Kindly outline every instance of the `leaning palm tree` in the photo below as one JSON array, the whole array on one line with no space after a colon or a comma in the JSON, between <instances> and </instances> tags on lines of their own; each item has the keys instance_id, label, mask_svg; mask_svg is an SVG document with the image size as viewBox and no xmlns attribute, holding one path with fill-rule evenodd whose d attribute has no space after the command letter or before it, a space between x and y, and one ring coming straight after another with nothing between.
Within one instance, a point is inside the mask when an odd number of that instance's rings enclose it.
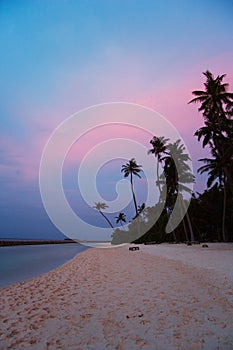
<instances>
[{"instance_id":1,"label":"leaning palm tree","mask_svg":"<svg viewBox=\"0 0 233 350\"><path fill-rule=\"evenodd\" d=\"M114 228L110 221L102 211L103 210L107 208L108 207L106 203L96 202L95 201L95 205L92 207L97 210L98 210L101 215L103 216L110 226L110 227L114 229Z\"/></svg>"},{"instance_id":2,"label":"leaning palm tree","mask_svg":"<svg viewBox=\"0 0 233 350\"><path fill-rule=\"evenodd\" d=\"M152 145L152 150L151 148L148 152L148 154L154 154L157 159L157 181L160 194L160 197L162 192L161 188L161 185L159 179L159 164L161 163L162 155L167 153L166 151L167 147L166 144L169 140L162 136L163 137L158 137L154 136L152 140L150 140L150 144Z\"/></svg>"},{"instance_id":3,"label":"leaning palm tree","mask_svg":"<svg viewBox=\"0 0 233 350\"><path fill-rule=\"evenodd\" d=\"M133 175L137 176L137 177L141 178L142 177L138 174L143 170L139 169L143 166L137 164L136 160L133 157L129 162L122 166L121 172L125 173L124 174L124 177L126 177L130 176L131 188L133 199L135 208L136 218L138 215L138 209L135 195L134 191L133 182Z\"/></svg>"},{"instance_id":4,"label":"leaning palm tree","mask_svg":"<svg viewBox=\"0 0 233 350\"><path fill-rule=\"evenodd\" d=\"M126 223L126 215L124 213L120 212L116 218L115 216L116 220L116 223L119 223L120 221L121 226L123 226L122 222Z\"/></svg>"}]
</instances>

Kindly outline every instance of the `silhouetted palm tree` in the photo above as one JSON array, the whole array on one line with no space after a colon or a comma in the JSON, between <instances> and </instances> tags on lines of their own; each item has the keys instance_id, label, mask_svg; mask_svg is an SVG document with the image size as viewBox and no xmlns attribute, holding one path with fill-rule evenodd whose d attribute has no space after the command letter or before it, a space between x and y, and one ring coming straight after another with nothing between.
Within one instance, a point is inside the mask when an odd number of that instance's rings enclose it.
<instances>
[{"instance_id":1,"label":"silhouetted palm tree","mask_svg":"<svg viewBox=\"0 0 233 350\"><path fill-rule=\"evenodd\" d=\"M227 92L228 84L222 82L226 74L219 76L215 78L211 72L207 71L204 74L206 78L206 82L204 83L205 89L204 91L196 90L192 92L195 98L188 102L191 103L201 103L200 107L197 109L203 113L205 125L194 133L198 137L198 141L203 137L203 148L208 144L213 149L214 147L219 157L226 157L226 148L227 150L228 158L227 162L223 166L223 170L225 174L225 181L228 181L231 190L233 195L233 150L230 154L228 145L233 143L233 121L230 119L233 115L233 93Z\"/></svg>"},{"instance_id":2,"label":"silhouetted palm tree","mask_svg":"<svg viewBox=\"0 0 233 350\"><path fill-rule=\"evenodd\" d=\"M205 163L206 164L202 166L198 169L198 173L203 174L204 172L208 172L209 178L208 176L207 185L208 189L212 185L214 181L218 180L219 182L219 186L221 187L223 186L224 170L223 172L222 160L214 149L212 149L211 152L214 158L210 159L211 158L203 158L198 160L201 161Z\"/></svg>"},{"instance_id":3,"label":"silhouetted palm tree","mask_svg":"<svg viewBox=\"0 0 233 350\"><path fill-rule=\"evenodd\" d=\"M138 213L141 214L145 208L145 203L142 203L142 205L138 205Z\"/></svg>"},{"instance_id":4,"label":"silhouetted palm tree","mask_svg":"<svg viewBox=\"0 0 233 350\"><path fill-rule=\"evenodd\" d=\"M218 180L218 188L223 191L223 203L222 224L222 231L223 241L226 241L225 223L226 217L226 208L227 194L225 180L225 174L223 170L224 166L223 167L224 159L224 158L219 157L219 156L215 149L211 149L212 156L215 157L211 159L207 158L205 158L198 160L205 163L205 165L201 166L198 170L199 173L202 174L205 172L207 172L209 176L207 180L207 187L210 188L214 182Z\"/></svg>"},{"instance_id":5,"label":"silhouetted palm tree","mask_svg":"<svg viewBox=\"0 0 233 350\"><path fill-rule=\"evenodd\" d=\"M190 193L190 189L187 185L194 182L194 177L189 166L188 162L190 159L188 154L184 152L185 148L183 144L181 144L181 140L176 141L168 144L166 148L166 155L160 159L164 162L164 172L165 180L160 181L166 183L167 190L166 205L167 211L168 213L172 212L177 196L179 196L180 209L181 211L185 210L184 200L180 192L185 191ZM190 218L188 212L186 212L186 216L190 232L191 241L194 241L194 236ZM173 233L174 239L176 235Z\"/></svg>"},{"instance_id":6,"label":"silhouetted palm tree","mask_svg":"<svg viewBox=\"0 0 233 350\"><path fill-rule=\"evenodd\" d=\"M168 189L167 188L168 193L176 194L180 188L180 191L185 191L190 193L190 188L186 185L194 182L194 176L192 173L188 162L190 159L188 154L184 153L185 149L184 145L181 143L181 139L169 144L168 143L167 148L166 155L160 159L164 162L164 173L166 182Z\"/></svg>"},{"instance_id":7,"label":"silhouetted palm tree","mask_svg":"<svg viewBox=\"0 0 233 350\"><path fill-rule=\"evenodd\" d=\"M215 122L221 124L223 119L229 116L232 116L231 111L233 97L233 93L226 92L229 84L222 82L226 75L224 74L215 78L211 72L207 70L207 71L203 73L207 79L204 85L206 90L196 90L191 93L196 97L188 103L198 102L202 104L201 105L198 110L203 112L203 115L206 120L215 120ZM225 104L226 110L224 107Z\"/></svg>"},{"instance_id":8,"label":"silhouetted palm tree","mask_svg":"<svg viewBox=\"0 0 233 350\"><path fill-rule=\"evenodd\" d=\"M116 218L116 223L119 223L120 221L121 226L123 226L122 222L126 223L126 215L124 213L120 212L118 216Z\"/></svg>"},{"instance_id":9,"label":"silhouetted palm tree","mask_svg":"<svg viewBox=\"0 0 233 350\"><path fill-rule=\"evenodd\" d=\"M114 229L114 228L110 221L102 211L103 210L107 208L108 207L106 203L97 202L97 204L95 201L95 205L92 207L97 210L98 210L101 215L103 216L110 226L110 227Z\"/></svg>"},{"instance_id":10,"label":"silhouetted palm tree","mask_svg":"<svg viewBox=\"0 0 233 350\"><path fill-rule=\"evenodd\" d=\"M222 194L217 183L215 183L209 190L205 190L205 192L199 195L199 217L202 219L201 224L201 229L207 238L213 240L217 240L215 239L221 240L222 236L221 231L222 233L222 214L220 209L221 207L221 202L223 199Z\"/></svg>"},{"instance_id":11,"label":"silhouetted palm tree","mask_svg":"<svg viewBox=\"0 0 233 350\"><path fill-rule=\"evenodd\" d=\"M129 162L122 166L121 172L125 173L124 174L124 177L126 177L130 176L131 188L134 204L135 208L136 216L138 216L138 211L136 199L134 191L133 182L133 175L137 176L137 177L141 178L142 177L138 174L143 170L139 169L143 166L137 164L136 160L133 157Z\"/></svg>"},{"instance_id":12,"label":"silhouetted palm tree","mask_svg":"<svg viewBox=\"0 0 233 350\"><path fill-rule=\"evenodd\" d=\"M137 218L137 216L141 214L142 214L145 208L145 203L142 203L142 205L138 205L137 209L138 213L138 215L137 215L136 215L131 219L133 220ZM143 217L143 215L141 215L141 220Z\"/></svg>"},{"instance_id":13,"label":"silhouetted palm tree","mask_svg":"<svg viewBox=\"0 0 233 350\"><path fill-rule=\"evenodd\" d=\"M156 169L157 175L157 183L159 188L160 196L162 192L161 190L161 187L159 179L159 164L161 163L161 159L163 154L166 154L166 149L167 145L166 144L169 140L162 136L163 137L158 137L154 136L152 140L150 140L150 144L152 145L152 150L151 148L148 152L148 154L154 154L157 159L157 171Z\"/></svg>"}]
</instances>

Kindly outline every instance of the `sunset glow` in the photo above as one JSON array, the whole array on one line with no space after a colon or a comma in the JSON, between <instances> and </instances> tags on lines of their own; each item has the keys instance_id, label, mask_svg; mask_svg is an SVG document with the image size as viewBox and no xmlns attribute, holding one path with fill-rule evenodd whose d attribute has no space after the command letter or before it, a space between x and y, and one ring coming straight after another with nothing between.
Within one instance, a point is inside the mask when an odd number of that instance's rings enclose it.
<instances>
[{"instance_id":1,"label":"sunset glow","mask_svg":"<svg viewBox=\"0 0 233 350\"><path fill-rule=\"evenodd\" d=\"M179 132L187 146L191 156L195 175L199 159L208 152L202 149L193 135L196 129L202 125L203 121L195 105L188 105L193 90L202 86L204 81L202 72L210 69L213 74L226 74L232 90L233 80L233 50L231 46L233 26L232 18L233 6L230 1L134 1L60 1L52 2L36 1L0 1L0 63L1 81L0 85L1 107L0 169L1 191L1 236L8 238L14 237L43 238L63 237L50 221L43 206L39 190L39 168L43 150L51 135L61 123L76 112L94 105L111 102L125 102L138 104L152 109L163 115ZM65 194L74 210L79 210L84 220L104 226L98 214L80 199L80 192L76 185L78 167L88 151L98 144L112 138L131 138L149 148L152 135L142 130L119 124L114 126L106 125L101 130L97 128L85 134L71 147L64 163L63 181ZM121 169L122 159L105 167L97 185L103 197L113 199L116 194L115 185L110 192L110 185L122 178ZM194 190L202 192L205 181L199 174ZM60 153L60 147L54 151L54 159ZM82 120L80 128L85 126L86 120ZM66 140L61 136L61 148ZM144 181L137 179L139 188ZM151 172L151 181L153 181L154 166ZM106 115L106 123L113 117ZM138 188L138 197L143 197Z\"/></svg>"}]
</instances>

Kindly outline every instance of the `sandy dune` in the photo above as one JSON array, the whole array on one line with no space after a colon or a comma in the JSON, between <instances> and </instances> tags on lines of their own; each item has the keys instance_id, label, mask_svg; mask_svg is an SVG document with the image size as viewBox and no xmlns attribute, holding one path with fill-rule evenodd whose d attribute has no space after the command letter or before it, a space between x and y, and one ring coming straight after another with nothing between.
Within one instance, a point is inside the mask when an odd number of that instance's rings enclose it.
<instances>
[{"instance_id":1,"label":"sandy dune","mask_svg":"<svg viewBox=\"0 0 233 350\"><path fill-rule=\"evenodd\" d=\"M81 350L90 349L97 350L143 349L154 350L179 349L233 350L233 281L231 277L233 262L233 245L220 245L218 249L211 246L205 250L199 246L191 246L160 245L158 246L141 246L139 251L132 252L128 250L128 246L109 249L91 249L81 254L66 264L42 276L0 290L1 300L1 316L0 349L70 349ZM213 264L214 260L220 264Z\"/></svg>"}]
</instances>

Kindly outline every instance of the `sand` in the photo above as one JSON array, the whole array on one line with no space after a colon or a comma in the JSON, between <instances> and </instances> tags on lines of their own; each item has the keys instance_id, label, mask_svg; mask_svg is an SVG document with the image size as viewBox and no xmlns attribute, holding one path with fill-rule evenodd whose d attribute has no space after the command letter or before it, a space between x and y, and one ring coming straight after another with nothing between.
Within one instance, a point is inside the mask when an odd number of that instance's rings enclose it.
<instances>
[{"instance_id":1,"label":"sand","mask_svg":"<svg viewBox=\"0 0 233 350\"><path fill-rule=\"evenodd\" d=\"M210 350L221 349L233 350L233 279L231 279L233 266L233 245L211 245L205 249L200 246L168 245L146 246L141 245L139 251L129 251L128 246L109 249L91 249L78 255L68 263L42 276L4 288L0 290L1 314L0 349L68 349L83 350L87 349L100 350L140 349L155 350L177 349L181 350L202 349Z\"/></svg>"}]
</instances>

